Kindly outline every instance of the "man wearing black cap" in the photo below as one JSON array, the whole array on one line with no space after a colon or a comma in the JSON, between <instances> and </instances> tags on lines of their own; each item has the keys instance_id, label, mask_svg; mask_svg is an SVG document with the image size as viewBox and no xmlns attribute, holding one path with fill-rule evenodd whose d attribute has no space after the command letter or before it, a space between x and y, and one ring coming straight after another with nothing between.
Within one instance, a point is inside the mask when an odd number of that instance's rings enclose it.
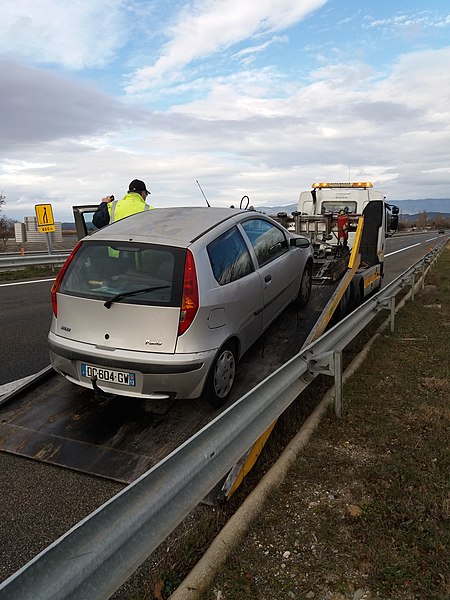
<instances>
[{"instance_id":1,"label":"man wearing black cap","mask_svg":"<svg viewBox=\"0 0 450 600\"><path fill-rule=\"evenodd\" d=\"M150 193L146 188L146 184L142 180L134 179L129 185L128 193L120 200L114 200L114 196L108 196L104 198L94 214L92 221L95 227L100 228L131 215L146 210L154 209L153 207L145 203L145 200Z\"/></svg>"}]
</instances>

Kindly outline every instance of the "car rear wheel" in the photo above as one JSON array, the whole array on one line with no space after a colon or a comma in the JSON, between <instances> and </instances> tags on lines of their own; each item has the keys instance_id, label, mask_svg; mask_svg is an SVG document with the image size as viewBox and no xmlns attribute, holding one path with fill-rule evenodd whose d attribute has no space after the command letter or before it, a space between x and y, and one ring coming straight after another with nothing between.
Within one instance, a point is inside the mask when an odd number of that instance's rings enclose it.
<instances>
[{"instance_id":1,"label":"car rear wheel","mask_svg":"<svg viewBox=\"0 0 450 600\"><path fill-rule=\"evenodd\" d=\"M305 267L303 272L299 290L298 294L294 302L296 308L301 308L305 307L308 303L311 294L312 286L312 267L311 263L307 263Z\"/></svg>"},{"instance_id":2,"label":"car rear wheel","mask_svg":"<svg viewBox=\"0 0 450 600\"><path fill-rule=\"evenodd\" d=\"M232 344L225 344L218 353L212 365L204 388L203 397L210 406L214 408L219 408L225 403L231 391L235 379L236 371L236 350Z\"/></svg>"}]
</instances>

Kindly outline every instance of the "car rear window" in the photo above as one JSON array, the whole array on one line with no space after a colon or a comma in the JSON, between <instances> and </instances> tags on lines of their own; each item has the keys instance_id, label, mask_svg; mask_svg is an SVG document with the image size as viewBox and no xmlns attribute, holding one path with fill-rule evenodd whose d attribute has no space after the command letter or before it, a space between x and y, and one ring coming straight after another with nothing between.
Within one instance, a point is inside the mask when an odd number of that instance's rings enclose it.
<instances>
[{"instance_id":1,"label":"car rear window","mask_svg":"<svg viewBox=\"0 0 450 600\"><path fill-rule=\"evenodd\" d=\"M243 277L254 271L254 268L251 257L243 238L241 234L235 226L208 245L207 249L213 273L216 280L221 286L230 283Z\"/></svg>"},{"instance_id":2,"label":"car rear window","mask_svg":"<svg viewBox=\"0 0 450 600\"><path fill-rule=\"evenodd\" d=\"M125 294L121 302L131 304L139 304L161 306L180 306L185 255L185 250L180 248L157 245L134 243L112 243L89 241L83 243L70 264L60 286L60 293L100 300L107 300L119 294ZM139 292L129 296L129 292Z\"/></svg>"}]
</instances>

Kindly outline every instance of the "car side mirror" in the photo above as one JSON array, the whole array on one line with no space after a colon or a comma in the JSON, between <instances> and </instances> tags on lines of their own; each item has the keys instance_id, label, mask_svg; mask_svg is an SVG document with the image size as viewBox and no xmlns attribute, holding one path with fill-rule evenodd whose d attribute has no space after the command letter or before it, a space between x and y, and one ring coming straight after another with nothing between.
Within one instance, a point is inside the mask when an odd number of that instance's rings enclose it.
<instances>
[{"instance_id":1,"label":"car side mirror","mask_svg":"<svg viewBox=\"0 0 450 600\"><path fill-rule=\"evenodd\" d=\"M299 248L308 248L310 245L310 241L308 238L302 237L296 237L290 239L290 246L291 246Z\"/></svg>"}]
</instances>

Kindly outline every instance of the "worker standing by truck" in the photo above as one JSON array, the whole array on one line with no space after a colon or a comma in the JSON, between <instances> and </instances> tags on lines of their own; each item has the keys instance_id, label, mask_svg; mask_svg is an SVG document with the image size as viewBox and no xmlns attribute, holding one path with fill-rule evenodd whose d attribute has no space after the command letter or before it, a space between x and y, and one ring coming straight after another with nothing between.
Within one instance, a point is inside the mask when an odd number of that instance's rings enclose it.
<instances>
[{"instance_id":1,"label":"worker standing by truck","mask_svg":"<svg viewBox=\"0 0 450 600\"><path fill-rule=\"evenodd\" d=\"M342 246L347 247L348 243L348 217L345 210L340 210L339 215L337 219L338 237L338 244L342 244Z\"/></svg>"}]
</instances>

